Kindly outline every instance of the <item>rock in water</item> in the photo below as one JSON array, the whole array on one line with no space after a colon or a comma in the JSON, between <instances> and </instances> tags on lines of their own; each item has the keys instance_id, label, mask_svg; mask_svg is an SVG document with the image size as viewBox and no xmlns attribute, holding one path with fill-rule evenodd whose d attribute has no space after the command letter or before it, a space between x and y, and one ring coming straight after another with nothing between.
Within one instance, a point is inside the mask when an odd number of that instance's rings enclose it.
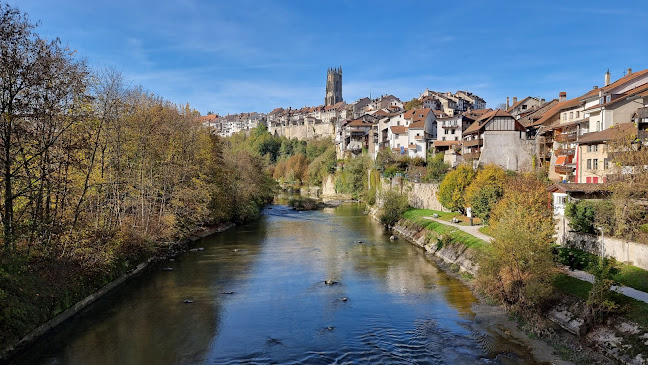
<instances>
[{"instance_id":1,"label":"rock in water","mask_svg":"<svg viewBox=\"0 0 648 365\"><path fill-rule=\"evenodd\" d=\"M337 284L337 282L329 279L327 280L326 280L323 282L327 285L333 285Z\"/></svg>"},{"instance_id":2,"label":"rock in water","mask_svg":"<svg viewBox=\"0 0 648 365\"><path fill-rule=\"evenodd\" d=\"M346 297L344 297L340 299L344 302L348 301L348 298Z\"/></svg>"},{"instance_id":3,"label":"rock in water","mask_svg":"<svg viewBox=\"0 0 648 365\"><path fill-rule=\"evenodd\" d=\"M390 235L390 240L392 240L393 241L398 239L398 237L394 235L392 235L391 237Z\"/></svg>"},{"instance_id":4,"label":"rock in water","mask_svg":"<svg viewBox=\"0 0 648 365\"><path fill-rule=\"evenodd\" d=\"M183 301L185 302L183 303L188 303L186 304L191 303L192 303L195 301L187 299Z\"/></svg>"},{"instance_id":5,"label":"rock in water","mask_svg":"<svg viewBox=\"0 0 648 365\"><path fill-rule=\"evenodd\" d=\"M161 270L165 271L173 271L173 268L171 267L166 267Z\"/></svg>"}]
</instances>

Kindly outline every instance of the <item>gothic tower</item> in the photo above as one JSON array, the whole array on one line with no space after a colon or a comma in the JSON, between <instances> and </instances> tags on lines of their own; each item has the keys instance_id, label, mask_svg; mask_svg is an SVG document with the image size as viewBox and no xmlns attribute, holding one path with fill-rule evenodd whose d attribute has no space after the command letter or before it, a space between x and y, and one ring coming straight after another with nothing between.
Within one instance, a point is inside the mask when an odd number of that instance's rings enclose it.
<instances>
[{"instance_id":1,"label":"gothic tower","mask_svg":"<svg viewBox=\"0 0 648 365\"><path fill-rule=\"evenodd\" d=\"M327 74L325 105L326 106L332 105L343 100L342 95L342 71L341 67L338 68L328 69Z\"/></svg>"}]
</instances>

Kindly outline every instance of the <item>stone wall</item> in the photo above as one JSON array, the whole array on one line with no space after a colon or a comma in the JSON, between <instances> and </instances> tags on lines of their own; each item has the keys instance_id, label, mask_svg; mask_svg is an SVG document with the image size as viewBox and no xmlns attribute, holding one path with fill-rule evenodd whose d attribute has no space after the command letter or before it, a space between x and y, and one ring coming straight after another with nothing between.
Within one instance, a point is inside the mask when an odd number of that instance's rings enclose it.
<instances>
[{"instance_id":1,"label":"stone wall","mask_svg":"<svg viewBox=\"0 0 648 365\"><path fill-rule=\"evenodd\" d=\"M603 248L601 248L601 235L596 235L570 231L566 217L561 217L557 223L557 242L563 246L577 248L600 256L602 250L605 255L613 257L617 260L644 269L648 270L648 245L610 237L603 237Z\"/></svg>"},{"instance_id":2,"label":"stone wall","mask_svg":"<svg viewBox=\"0 0 648 365\"><path fill-rule=\"evenodd\" d=\"M529 171L532 167L532 156L535 154L536 144L534 140L520 139L520 132L504 131L486 131L484 135L484 144L479 161L479 165L494 164L498 165L507 170L520 171Z\"/></svg>"},{"instance_id":3,"label":"stone wall","mask_svg":"<svg viewBox=\"0 0 648 365\"><path fill-rule=\"evenodd\" d=\"M437 196L438 188L438 184L428 183L416 183L400 178L381 178L381 184L383 189L391 190L396 189L399 191L408 195L409 206L419 209L429 209L441 211L448 211L439 202Z\"/></svg>"},{"instance_id":4,"label":"stone wall","mask_svg":"<svg viewBox=\"0 0 648 365\"><path fill-rule=\"evenodd\" d=\"M307 123L303 125L270 127L268 129L271 134L276 134L291 139L295 138L301 140L306 140L320 138L333 138L335 135L335 125L330 123L321 123L317 124Z\"/></svg>"}]
</instances>

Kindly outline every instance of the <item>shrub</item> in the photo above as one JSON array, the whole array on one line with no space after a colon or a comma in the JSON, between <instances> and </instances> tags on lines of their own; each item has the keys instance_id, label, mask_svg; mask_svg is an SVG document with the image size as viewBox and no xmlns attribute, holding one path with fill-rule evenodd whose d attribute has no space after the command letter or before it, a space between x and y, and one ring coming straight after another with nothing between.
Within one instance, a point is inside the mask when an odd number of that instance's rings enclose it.
<instances>
[{"instance_id":1,"label":"shrub","mask_svg":"<svg viewBox=\"0 0 648 365\"><path fill-rule=\"evenodd\" d=\"M446 175L439 187L439 201L444 207L453 211L463 212L465 209L465 191L476 174L472 168L466 164L462 164Z\"/></svg>"},{"instance_id":2,"label":"shrub","mask_svg":"<svg viewBox=\"0 0 648 365\"><path fill-rule=\"evenodd\" d=\"M399 192L391 190L382 193L383 209L380 217L380 221L385 227L390 228L399 220L408 207L408 201L406 195L400 194Z\"/></svg>"}]
</instances>

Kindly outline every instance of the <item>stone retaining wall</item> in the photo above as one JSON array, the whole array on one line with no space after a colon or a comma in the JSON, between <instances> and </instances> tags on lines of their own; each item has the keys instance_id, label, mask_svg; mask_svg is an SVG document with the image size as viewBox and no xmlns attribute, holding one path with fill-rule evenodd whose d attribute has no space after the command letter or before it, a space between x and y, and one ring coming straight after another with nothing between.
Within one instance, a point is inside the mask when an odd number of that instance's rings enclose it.
<instances>
[{"instance_id":1,"label":"stone retaining wall","mask_svg":"<svg viewBox=\"0 0 648 365\"><path fill-rule=\"evenodd\" d=\"M438 189L438 184L428 183L416 183L400 178L381 178L381 184L383 189L392 190L397 190L408 195L409 206L419 209L429 209L441 211L449 211L440 204L437 197Z\"/></svg>"},{"instance_id":2,"label":"stone retaining wall","mask_svg":"<svg viewBox=\"0 0 648 365\"><path fill-rule=\"evenodd\" d=\"M601 235L596 235L570 231L566 217L560 217L557 223L557 242L563 246L577 248L599 256L603 252L605 255L613 257L617 260L643 269L648 270L648 245L610 237L603 236L603 247L601 247Z\"/></svg>"}]
</instances>

